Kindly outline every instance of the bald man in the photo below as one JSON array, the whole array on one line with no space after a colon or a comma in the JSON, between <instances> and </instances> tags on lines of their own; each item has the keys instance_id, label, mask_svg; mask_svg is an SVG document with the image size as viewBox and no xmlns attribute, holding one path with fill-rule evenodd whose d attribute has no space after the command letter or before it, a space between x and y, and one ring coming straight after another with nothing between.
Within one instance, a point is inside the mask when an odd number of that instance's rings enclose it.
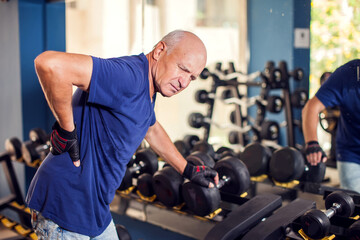
<instances>
[{"instance_id":1,"label":"bald man","mask_svg":"<svg viewBox=\"0 0 360 240\"><path fill-rule=\"evenodd\" d=\"M109 208L116 190L120 185L128 162L144 138L159 155L185 177L198 184L208 187L215 186L209 181L211 177L218 184L218 176L216 172L208 168L197 169L186 161L178 151L156 118L154 111L155 98L157 92L166 97L170 97L183 91L191 81L197 78L205 66L207 55L203 42L194 34L186 31L177 30L168 34L160 40L149 54L106 59L83 55L49 51L40 54L35 60L35 68L46 99L56 119L51 136L51 151L37 171L31 183L26 199L27 204L32 210L32 222L37 234L40 239L64 239L118 239ZM78 86L76 92L72 95L73 86Z\"/></svg>"}]
</instances>

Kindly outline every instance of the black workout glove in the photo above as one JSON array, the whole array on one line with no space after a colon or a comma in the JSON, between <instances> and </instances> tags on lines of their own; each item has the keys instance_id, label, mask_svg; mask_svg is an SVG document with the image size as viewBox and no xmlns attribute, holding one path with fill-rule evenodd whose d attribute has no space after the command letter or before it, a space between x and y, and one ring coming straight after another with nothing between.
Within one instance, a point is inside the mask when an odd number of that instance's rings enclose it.
<instances>
[{"instance_id":1,"label":"black workout glove","mask_svg":"<svg viewBox=\"0 0 360 240\"><path fill-rule=\"evenodd\" d=\"M57 155L59 155L65 152L68 152L73 162L75 162L79 160L80 159L79 154L79 147L78 140L76 132L76 125L75 128L72 132L69 132L61 128L57 121L56 121L53 126L52 128L53 130L51 134L50 145L52 154Z\"/></svg>"},{"instance_id":2,"label":"black workout glove","mask_svg":"<svg viewBox=\"0 0 360 240\"><path fill-rule=\"evenodd\" d=\"M325 153L317 141L309 141L306 145L305 153L307 157L310 154L320 152L322 153L322 155L321 159L324 159L322 158L327 157Z\"/></svg>"},{"instance_id":3,"label":"black workout glove","mask_svg":"<svg viewBox=\"0 0 360 240\"><path fill-rule=\"evenodd\" d=\"M198 184L204 187L209 187L209 183L213 181L209 180L210 179L214 179L217 174L217 172L208 167L201 165L203 166L196 166L188 162L184 170L183 175L183 176L187 178L194 183Z\"/></svg>"}]
</instances>

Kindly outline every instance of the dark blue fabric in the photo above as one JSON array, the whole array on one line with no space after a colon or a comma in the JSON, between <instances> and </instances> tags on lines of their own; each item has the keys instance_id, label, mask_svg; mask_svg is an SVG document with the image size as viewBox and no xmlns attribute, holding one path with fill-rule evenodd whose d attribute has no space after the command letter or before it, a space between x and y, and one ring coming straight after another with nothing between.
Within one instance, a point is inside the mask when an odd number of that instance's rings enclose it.
<instances>
[{"instance_id":1,"label":"dark blue fabric","mask_svg":"<svg viewBox=\"0 0 360 240\"><path fill-rule=\"evenodd\" d=\"M89 93L78 89L73 96L73 112L79 138L81 167L77 168L73 165L68 153L61 154L56 156L49 154L37 171L31 183L26 199L27 204L31 208L41 212L44 217L50 219L65 229L89 236L96 236L102 233L111 221L109 206L114 196L116 190L120 185L128 162L143 139L149 127L155 123L154 106L149 95L148 62L144 54L136 56L109 59L93 58L93 69Z\"/></svg>"},{"instance_id":2,"label":"dark blue fabric","mask_svg":"<svg viewBox=\"0 0 360 240\"><path fill-rule=\"evenodd\" d=\"M359 163L360 165L360 78L360 60L358 59L349 62L338 68L321 87L316 94L316 96L326 107L339 106L341 113L337 126L336 141L337 161L343 161Z\"/></svg>"}]
</instances>

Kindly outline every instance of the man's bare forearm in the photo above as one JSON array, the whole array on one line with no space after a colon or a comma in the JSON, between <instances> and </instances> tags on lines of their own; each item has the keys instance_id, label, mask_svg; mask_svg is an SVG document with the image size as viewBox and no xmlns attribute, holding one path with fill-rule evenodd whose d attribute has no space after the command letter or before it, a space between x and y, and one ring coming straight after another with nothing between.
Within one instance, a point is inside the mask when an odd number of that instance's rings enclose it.
<instances>
[{"instance_id":1,"label":"man's bare forearm","mask_svg":"<svg viewBox=\"0 0 360 240\"><path fill-rule=\"evenodd\" d=\"M163 159L171 165L181 174L182 174L184 170L187 163L182 156L178 151L165 131L160 124L161 123L156 122L153 126L149 128L148 132L145 138L155 152L160 155Z\"/></svg>"}]
</instances>

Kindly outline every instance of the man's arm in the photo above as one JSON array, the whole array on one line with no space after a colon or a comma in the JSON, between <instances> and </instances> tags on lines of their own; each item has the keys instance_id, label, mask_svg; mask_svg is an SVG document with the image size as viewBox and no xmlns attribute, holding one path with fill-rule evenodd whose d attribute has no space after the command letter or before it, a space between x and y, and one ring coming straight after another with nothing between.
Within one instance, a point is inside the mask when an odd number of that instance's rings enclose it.
<instances>
[{"instance_id":1,"label":"man's arm","mask_svg":"<svg viewBox=\"0 0 360 240\"><path fill-rule=\"evenodd\" d=\"M306 156L308 161L313 165L317 165L321 161L323 154L322 150L319 145L315 146L318 141L317 132L317 128L319 120L319 114L325 107L321 101L315 96L309 100L304 107L302 111L302 128L306 145ZM326 156L322 161L327 161Z\"/></svg>"},{"instance_id":2,"label":"man's arm","mask_svg":"<svg viewBox=\"0 0 360 240\"><path fill-rule=\"evenodd\" d=\"M181 174L184 174L185 169L187 165L187 162L179 152L159 122L156 121L154 125L150 127L145 137L146 140L154 151L173 167ZM208 169L202 177L204 178L212 176L214 179L216 186L218 183L218 174L212 172L217 175L206 175L210 173ZM212 183L209 183L209 186L213 187Z\"/></svg>"},{"instance_id":3,"label":"man's arm","mask_svg":"<svg viewBox=\"0 0 360 240\"><path fill-rule=\"evenodd\" d=\"M79 148L77 138L76 131L74 123L72 105L72 98L73 86L77 86L83 90L88 92L92 71L92 60L90 56L51 51L46 51L38 56L35 60L35 68L43 91L49 106L52 111L57 122L53 125L53 131L51 135L51 152L56 155L68 152L75 166L80 166Z\"/></svg>"},{"instance_id":4,"label":"man's arm","mask_svg":"<svg viewBox=\"0 0 360 240\"><path fill-rule=\"evenodd\" d=\"M50 51L46 51L38 56L35 60L35 68L37 74L48 104L60 126L63 129L70 132L74 130L74 122L71 102L72 96L73 86L77 86L83 90L88 92L92 71L92 60L90 56L84 55Z\"/></svg>"}]
</instances>

